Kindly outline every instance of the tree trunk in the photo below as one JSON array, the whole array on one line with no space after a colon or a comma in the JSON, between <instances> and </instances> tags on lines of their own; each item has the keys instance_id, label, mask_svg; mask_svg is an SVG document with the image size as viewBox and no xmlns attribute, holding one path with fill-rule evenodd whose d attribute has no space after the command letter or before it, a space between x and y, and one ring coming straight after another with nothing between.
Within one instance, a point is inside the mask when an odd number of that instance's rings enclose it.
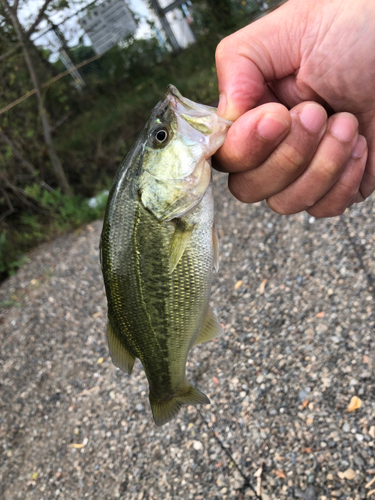
<instances>
[{"instance_id":1,"label":"tree trunk","mask_svg":"<svg viewBox=\"0 0 375 500\"><path fill-rule=\"evenodd\" d=\"M46 143L51 163L60 187L65 194L71 195L72 192L66 177L62 166L54 147L51 132L51 128L46 110L44 105L41 86L36 72L28 49L29 42L24 35L23 30L19 22L17 15L12 8L9 8L9 14L18 38L22 46L25 62L35 89L38 103L39 112L42 124L44 138Z\"/></svg>"}]
</instances>

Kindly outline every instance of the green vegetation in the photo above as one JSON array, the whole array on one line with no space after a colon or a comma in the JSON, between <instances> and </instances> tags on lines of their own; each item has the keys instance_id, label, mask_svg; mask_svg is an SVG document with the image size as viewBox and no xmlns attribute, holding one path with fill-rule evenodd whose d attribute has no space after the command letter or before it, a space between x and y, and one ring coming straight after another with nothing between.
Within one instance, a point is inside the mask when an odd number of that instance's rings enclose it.
<instances>
[{"instance_id":1,"label":"green vegetation","mask_svg":"<svg viewBox=\"0 0 375 500\"><path fill-rule=\"evenodd\" d=\"M62 232L103 216L105 201L103 197L94 209L88 205L88 199L109 188L117 167L132 145L152 108L163 96L167 85L172 82L183 94L193 100L209 104L216 100L218 95L214 58L215 46L226 33L227 26L223 25L218 16L214 18L206 0L194 1L195 16L192 27L198 39L197 43L177 55L162 49L156 39L143 40L129 39L121 46L114 47L103 56L80 70L86 84L82 93L76 89L69 75L42 89L43 104L47 110L51 126L54 147L73 195L66 194L56 174L40 122L40 103L34 95L0 115L0 280L15 272L24 262L23 255L37 244ZM27 70L15 30L0 1L0 53L12 53L0 62L0 109L34 88ZM38 79L43 83L64 71L61 61L51 64L48 60L49 51L36 49L31 42L27 42ZM231 23L235 22L237 27L248 22L250 15L257 7L254 1L241 2L245 10L233 10ZM93 56L92 48L81 45L70 52L75 64Z\"/></svg>"}]
</instances>

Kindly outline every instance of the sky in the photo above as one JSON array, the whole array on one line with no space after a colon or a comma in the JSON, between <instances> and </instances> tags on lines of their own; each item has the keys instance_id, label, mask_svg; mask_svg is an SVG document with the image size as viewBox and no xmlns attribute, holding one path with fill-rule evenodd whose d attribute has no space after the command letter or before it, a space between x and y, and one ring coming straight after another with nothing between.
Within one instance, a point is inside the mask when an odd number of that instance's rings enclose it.
<instances>
[{"instance_id":1,"label":"sky","mask_svg":"<svg viewBox=\"0 0 375 500\"><path fill-rule=\"evenodd\" d=\"M81 13L60 26L60 27L69 45L77 45L80 36L84 36L84 43L89 45L90 43L87 37L77 22L79 18L84 16L85 12ZM19 11L19 17L21 22L26 29L31 25L44 1L45 0L25 0L20 2ZM149 33L149 29L146 20L150 15L146 4L147 0L128 0L127 2L132 11L140 17L140 24L136 36L143 37ZM92 2L92 0L77 0L76 5L69 9L65 9L57 13L50 17L53 22L57 24L78 10ZM35 43L49 48L53 51L57 51L59 46L53 32L50 32L44 36L37 39ZM41 21L39 32L42 32L48 28L46 21Z\"/></svg>"}]
</instances>

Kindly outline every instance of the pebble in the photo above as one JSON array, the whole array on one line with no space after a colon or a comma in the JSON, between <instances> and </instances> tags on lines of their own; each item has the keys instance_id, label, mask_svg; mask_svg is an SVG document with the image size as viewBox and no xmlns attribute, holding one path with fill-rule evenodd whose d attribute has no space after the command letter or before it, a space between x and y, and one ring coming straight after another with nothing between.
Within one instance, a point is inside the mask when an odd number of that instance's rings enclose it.
<instances>
[{"instance_id":1,"label":"pebble","mask_svg":"<svg viewBox=\"0 0 375 500\"><path fill-rule=\"evenodd\" d=\"M351 428L349 424L347 423L345 423L342 428L343 432L348 433L350 432Z\"/></svg>"},{"instance_id":2,"label":"pebble","mask_svg":"<svg viewBox=\"0 0 375 500\"><path fill-rule=\"evenodd\" d=\"M198 451L202 449L203 447L203 445L200 441L196 440L193 443L193 448Z\"/></svg>"}]
</instances>

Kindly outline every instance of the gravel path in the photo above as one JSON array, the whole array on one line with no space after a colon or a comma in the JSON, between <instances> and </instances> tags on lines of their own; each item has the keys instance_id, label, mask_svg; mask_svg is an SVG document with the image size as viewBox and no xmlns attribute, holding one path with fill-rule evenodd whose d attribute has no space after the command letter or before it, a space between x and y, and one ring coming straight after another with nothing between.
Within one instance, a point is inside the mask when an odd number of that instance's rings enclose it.
<instances>
[{"instance_id":1,"label":"gravel path","mask_svg":"<svg viewBox=\"0 0 375 500\"><path fill-rule=\"evenodd\" d=\"M366 489L366 485L375 477L375 326L373 281L375 276L375 201L371 200L332 220L309 221L303 214L284 218L271 212L264 203L247 206L236 201L227 190L225 176L216 176L217 221L221 245L221 267L213 283L212 301L225 328L225 336L193 349L187 366L188 378L210 396L212 404L199 410L186 406L175 421L159 429L153 424L147 396L147 381L138 361L130 378L112 366L105 339L106 305L98 258L99 221L38 248L19 272L0 287L1 372L0 435L3 450L0 463L0 497L5 500L22 499L194 499L256 498L257 488L263 500L294 499L375 499L375 481ZM361 408L346 412L353 395L361 400Z\"/></svg>"}]
</instances>

